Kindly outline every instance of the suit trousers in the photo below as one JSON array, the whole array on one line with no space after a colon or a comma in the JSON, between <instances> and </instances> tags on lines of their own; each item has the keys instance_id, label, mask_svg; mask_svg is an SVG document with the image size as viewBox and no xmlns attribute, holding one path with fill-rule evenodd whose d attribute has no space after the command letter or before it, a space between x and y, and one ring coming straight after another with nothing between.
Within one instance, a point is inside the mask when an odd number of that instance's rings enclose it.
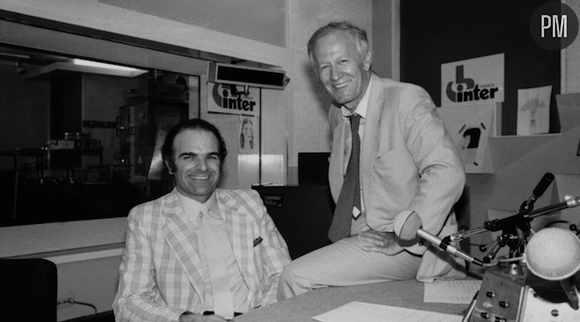
<instances>
[{"instance_id":1,"label":"suit trousers","mask_svg":"<svg viewBox=\"0 0 580 322\"><path fill-rule=\"evenodd\" d=\"M314 289L331 286L350 286L397 280L415 279L421 262L421 257L404 251L398 254L391 256L381 253L362 250L362 246L371 246L368 242L363 241L356 236L348 237L299 257L285 267L281 277L278 292L278 300L283 300L306 292Z\"/></svg>"}]
</instances>

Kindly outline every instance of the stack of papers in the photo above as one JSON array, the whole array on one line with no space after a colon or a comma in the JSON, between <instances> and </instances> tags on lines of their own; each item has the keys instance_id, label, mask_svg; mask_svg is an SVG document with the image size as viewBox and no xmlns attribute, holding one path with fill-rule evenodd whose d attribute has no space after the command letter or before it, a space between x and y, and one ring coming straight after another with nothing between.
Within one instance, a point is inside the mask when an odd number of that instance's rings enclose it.
<instances>
[{"instance_id":1,"label":"stack of papers","mask_svg":"<svg viewBox=\"0 0 580 322\"><path fill-rule=\"evenodd\" d=\"M481 286L481 280L454 280L452 281L438 281L431 283L425 283L424 300L425 303L438 303L461 304L469 304L472 300L474 296Z\"/></svg>"},{"instance_id":2,"label":"stack of papers","mask_svg":"<svg viewBox=\"0 0 580 322\"><path fill-rule=\"evenodd\" d=\"M383 305L354 301L312 318L321 322L350 322L354 321L379 322L461 322L463 317L459 315L448 314ZM481 286L481 280L456 280L454 281L439 281L424 284L424 303L469 304Z\"/></svg>"},{"instance_id":3,"label":"stack of papers","mask_svg":"<svg viewBox=\"0 0 580 322\"><path fill-rule=\"evenodd\" d=\"M350 322L354 321L377 322L461 322L462 316L457 315L445 314L435 312L418 310L375 304L359 302L354 301L320 315L312 318L321 322Z\"/></svg>"}]
</instances>

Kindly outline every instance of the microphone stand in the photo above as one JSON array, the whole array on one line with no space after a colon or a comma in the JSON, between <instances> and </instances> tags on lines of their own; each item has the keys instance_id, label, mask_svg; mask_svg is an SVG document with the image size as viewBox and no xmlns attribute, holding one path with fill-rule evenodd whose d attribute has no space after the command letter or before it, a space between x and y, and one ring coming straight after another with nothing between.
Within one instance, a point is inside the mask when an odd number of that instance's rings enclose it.
<instances>
[{"instance_id":1,"label":"microphone stand","mask_svg":"<svg viewBox=\"0 0 580 322\"><path fill-rule=\"evenodd\" d=\"M444 238L444 244L448 244L453 241L459 241L465 238L487 231L503 231L491 251L483 258L483 262L489 264L501 247L510 246L509 254L510 260L508 266L499 265L495 269L487 270L480 289L476 294L468 312L463 316L463 321L480 321L479 317L486 318L502 316L502 321L523 321L523 315L538 307L544 309L553 307L542 299L535 300L537 296L530 297L528 290L529 285L528 276L521 265L522 261L516 259L523 255L528 238L531 232L531 222L534 218L545 215L564 209L580 206L580 198L567 194L564 201L534 210L533 203L525 202L515 215L504 218L484 222L483 226L467 231L460 231ZM566 293L572 310L577 310L578 306L577 298ZM578 317L574 311L563 311L567 316ZM513 309L507 310L510 302L515 305ZM575 281L570 282L566 278L565 283L575 283ZM478 318L472 319L475 313ZM565 293L567 288L563 285ZM534 319L529 321L542 321ZM530 318L526 315L526 321ZM526 299L523 303L522 297ZM566 308L557 307L562 310Z\"/></svg>"},{"instance_id":2,"label":"microphone stand","mask_svg":"<svg viewBox=\"0 0 580 322\"><path fill-rule=\"evenodd\" d=\"M467 231L460 231L447 237L449 241L459 241L477 234L489 231L496 231L503 230L501 235L492 249L482 260L486 263L490 263L500 249L505 246L510 246L510 258L523 254L523 250L531 231L530 223L534 218L552 213L564 209L580 206L580 198L570 195L566 195L564 201L534 210L533 209L533 204L529 204L524 208L525 201L522 206L523 210L521 210L513 216L484 222L483 226Z\"/></svg>"}]
</instances>

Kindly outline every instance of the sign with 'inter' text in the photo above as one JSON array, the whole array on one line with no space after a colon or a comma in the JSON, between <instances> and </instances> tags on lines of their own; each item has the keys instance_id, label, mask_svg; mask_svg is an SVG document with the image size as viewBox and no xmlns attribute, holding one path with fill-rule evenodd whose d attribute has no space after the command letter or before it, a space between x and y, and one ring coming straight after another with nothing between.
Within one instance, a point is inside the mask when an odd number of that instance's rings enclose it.
<instances>
[{"instance_id":1,"label":"sign with 'inter' text","mask_svg":"<svg viewBox=\"0 0 580 322\"><path fill-rule=\"evenodd\" d=\"M260 116L260 103L259 88L253 87L247 87L247 92L244 91L244 86L224 84L208 82L208 112L254 116Z\"/></svg>"},{"instance_id":2,"label":"sign with 'inter' text","mask_svg":"<svg viewBox=\"0 0 580 322\"><path fill-rule=\"evenodd\" d=\"M470 105L481 103L504 102L504 54L493 55L449 63L442 64L441 71L441 106L454 106L467 104Z\"/></svg>"}]
</instances>

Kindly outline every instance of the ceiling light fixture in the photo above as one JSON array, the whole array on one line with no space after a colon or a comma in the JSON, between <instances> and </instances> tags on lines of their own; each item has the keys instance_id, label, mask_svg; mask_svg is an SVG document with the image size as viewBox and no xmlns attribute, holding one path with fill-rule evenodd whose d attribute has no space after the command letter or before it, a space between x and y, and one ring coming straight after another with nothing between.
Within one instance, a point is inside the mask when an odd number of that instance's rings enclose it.
<instances>
[{"instance_id":1,"label":"ceiling light fixture","mask_svg":"<svg viewBox=\"0 0 580 322\"><path fill-rule=\"evenodd\" d=\"M37 68L34 70L30 70L25 76L25 78L32 79L52 79L53 76L56 77L65 73L75 72L113 76L124 77L135 77L146 73L149 71L140 69L134 68L111 64L103 63L80 59L71 59L65 62L56 62L49 65Z\"/></svg>"},{"instance_id":2,"label":"ceiling light fixture","mask_svg":"<svg viewBox=\"0 0 580 322\"><path fill-rule=\"evenodd\" d=\"M71 60L72 64L79 66L96 67L96 68L111 69L130 72L136 72L134 73L141 72L143 73L148 72L147 71L134 68L116 65L112 64L96 62L82 59L76 59L76 58Z\"/></svg>"}]
</instances>

